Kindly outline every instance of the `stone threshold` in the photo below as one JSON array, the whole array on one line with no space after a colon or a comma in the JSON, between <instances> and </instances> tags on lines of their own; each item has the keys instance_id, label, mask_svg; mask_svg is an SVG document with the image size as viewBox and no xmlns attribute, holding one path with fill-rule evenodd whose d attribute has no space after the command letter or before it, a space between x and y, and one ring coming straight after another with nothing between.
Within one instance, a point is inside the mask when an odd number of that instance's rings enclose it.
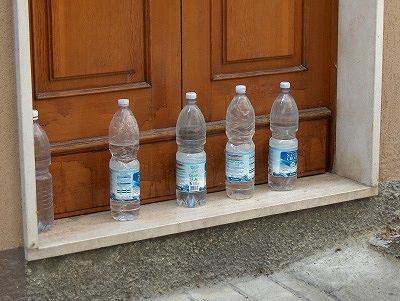
<instances>
[{"instance_id":1,"label":"stone threshold","mask_svg":"<svg viewBox=\"0 0 400 301\"><path fill-rule=\"evenodd\" d=\"M79 252L173 234L205 228L294 211L306 209L374 196L378 194L378 187L370 187L331 173L326 173L321 175L307 177L299 179L295 190L282 192L272 191L265 184L256 186L254 197L250 199L240 201L229 199L224 191L207 194L206 205L196 208L183 208L177 206L175 200L145 205L141 206L139 218L135 221L123 222L114 221L111 217L109 212L104 212L56 220L53 229L39 235L39 248L26 249L26 259L29 261Z\"/></svg>"}]
</instances>

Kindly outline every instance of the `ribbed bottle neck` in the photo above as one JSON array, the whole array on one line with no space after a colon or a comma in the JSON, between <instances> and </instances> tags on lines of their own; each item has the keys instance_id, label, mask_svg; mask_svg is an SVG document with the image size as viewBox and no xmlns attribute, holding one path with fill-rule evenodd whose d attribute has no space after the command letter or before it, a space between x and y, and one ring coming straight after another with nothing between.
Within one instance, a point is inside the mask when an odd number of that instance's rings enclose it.
<instances>
[{"instance_id":1,"label":"ribbed bottle neck","mask_svg":"<svg viewBox=\"0 0 400 301\"><path fill-rule=\"evenodd\" d=\"M187 105L197 105L197 101L194 99L187 99L186 102Z\"/></svg>"}]
</instances>

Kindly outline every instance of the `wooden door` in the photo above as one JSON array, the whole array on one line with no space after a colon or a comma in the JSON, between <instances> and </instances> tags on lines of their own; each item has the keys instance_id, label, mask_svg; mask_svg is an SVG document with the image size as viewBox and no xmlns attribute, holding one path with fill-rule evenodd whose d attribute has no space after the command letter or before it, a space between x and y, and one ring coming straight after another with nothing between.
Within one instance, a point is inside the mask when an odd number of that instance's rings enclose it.
<instances>
[{"instance_id":1,"label":"wooden door","mask_svg":"<svg viewBox=\"0 0 400 301\"><path fill-rule=\"evenodd\" d=\"M257 116L255 139L256 149L256 183L265 183L267 179L267 143L270 137L268 117L273 101L279 93L279 83L284 80L292 82L292 93L300 109L299 144L299 175L303 176L321 173L329 169L330 161L332 119L336 86L335 81L336 73L337 1L327 0L215 0L209 1L185 0L182 9L182 41L183 45L182 58L183 90L197 90L199 105L210 125L224 119L227 108L234 94L234 85L245 84ZM207 178L209 190L219 190L224 188L224 148L226 140L223 126L216 130L209 126L209 135L206 146L209 173Z\"/></svg>"},{"instance_id":2,"label":"wooden door","mask_svg":"<svg viewBox=\"0 0 400 301\"><path fill-rule=\"evenodd\" d=\"M39 110L40 120L52 143L52 160L51 171L53 175L56 217L79 214L107 209L109 201L108 167L109 155L107 141L108 125L117 107L117 98L130 98L132 110L138 122L142 137L139 159L142 164L142 195L145 202L173 197L175 187L174 172L174 154L176 150L173 136L166 135L165 128L174 127L181 108L181 29L180 0L174 0L30 0L31 18L34 94L34 107Z\"/></svg>"},{"instance_id":3,"label":"wooden door","mask_svg":"<svg viewBox=\"0 0 400 301\"><path fill-rule=\"evenodd\" d=\"M193 90L199 94L199 105L206 118L208 130L206 148L208 165L207 182L209 191L224 190L224 148L226 141L224 130L225 111L233 95L234 86L239 83L246 85L257 115L256 148L256 183L266 183L267 141L269 137L267 113L279 91L278 87L281 80L288 80L292 82L294 96L301 110L299 168L301 176L320 173L329 169L329 153L332 148L330 132L332 128L331 116L334 111L336 34L336 0L120 0L31 0L31 32L34 90L34 107L39 110L41 123L48 134L52 145L52 171L54 183L55 213L57 218L108 209L109 197L108 167L109 155L106 135L109 123L117 107L117 98L129 98L141 132L139 158L141 165L141 189L142 203L173 199L175 195L175 122L182 107L184 91Z\"/></svg>"}]
</instances>

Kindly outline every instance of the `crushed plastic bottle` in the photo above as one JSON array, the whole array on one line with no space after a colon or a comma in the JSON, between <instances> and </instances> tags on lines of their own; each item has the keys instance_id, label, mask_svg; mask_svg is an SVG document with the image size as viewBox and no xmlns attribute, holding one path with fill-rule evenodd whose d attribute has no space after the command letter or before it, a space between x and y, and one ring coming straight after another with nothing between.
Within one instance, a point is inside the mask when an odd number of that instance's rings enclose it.
<instances>
[{"instance_id":1,"label":"crushed plastic bottle","mask_svg":"<svg viewBox=\"0 0 400 301\"><path fill-rule=\"evenodd\" d=\"M206 181L206 154L204 150L204 145L206 141L206 124L202 113L196 104L196 100L197 96L195 92L188 92L186 95L186 104L180 113L177 121L176 130L176 141L178 146L178 150L176 154L176 190L177 204L186 207L193 208L204 204L207 192Z\"/></svg>"},{"instance_id":2,"label":"crushed plastic bottle","mask_svg":"<svg viewBox=\"0 0 400 301\"><path fill-rule=\"evenodd\" d=\"M118 99L118 105L119 109L114 115L109 127L109 149L112 155L109 165L110 171L110 202L111 216L116 220L122 221L133 220L138 216L140 207L140 164L137 159L137 155L139 147L139 131L137 122L132 112L129 108L129 99Z\"/></svg>"},{"instance_id":3,"label":"crushed plastic bottle","mask_svg":"<svg viewBox=\"0 0 400 301\"><path fill-rule=\"evenodd\" d=\"M225 150L225 158L226 192L229 197L235 199L247 199L253 196L254 189L255 167L255 146L252 139L255 132L255 113L250 101L246 95L246 86L242 85L237 85L235 90L236 94L232 100L227 110L226 117L226 133L228 140Z\"/></svg>"}]
</instances>

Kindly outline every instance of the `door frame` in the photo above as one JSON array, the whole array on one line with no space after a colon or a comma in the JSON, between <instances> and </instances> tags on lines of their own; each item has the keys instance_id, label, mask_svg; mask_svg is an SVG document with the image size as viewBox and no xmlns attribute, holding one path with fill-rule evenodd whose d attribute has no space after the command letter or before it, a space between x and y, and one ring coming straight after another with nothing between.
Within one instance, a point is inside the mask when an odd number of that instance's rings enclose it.
<instances>
[{"instance_id":1,"label":"door frame","mask_svg":"<svg viewBox=\"0 0 400 301\"><path fill-rule=\"evenodd\" d=\"M379 179L380 118L381 108L383 36L384 0L339 0L338 29L338 61L337 86L336 141L333 170L337 174L368 186L377 187ZM29 6L27 0L14 0L15 45L18 111L21 185L23 216L23 226L25 249L34 249L39 247L39 239L37 227L34 152L32 116L32 89L30 35L29 18ZM357 123L352 119L357 116Z\"/></svg>"}]
</instances>

